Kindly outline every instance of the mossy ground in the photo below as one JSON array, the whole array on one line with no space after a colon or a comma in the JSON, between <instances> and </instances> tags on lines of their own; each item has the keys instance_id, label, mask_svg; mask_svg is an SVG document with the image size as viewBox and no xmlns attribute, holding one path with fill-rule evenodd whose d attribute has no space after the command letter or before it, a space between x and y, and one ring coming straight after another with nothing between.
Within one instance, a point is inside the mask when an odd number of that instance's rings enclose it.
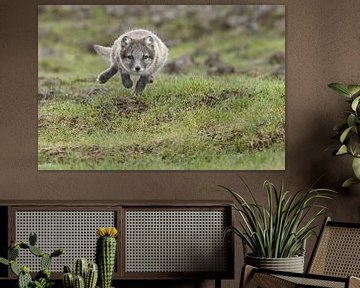
<instances>
[{"instance_id":1,"label":"mossy ground","mask_svg":"<svg viewBox=\"0 0 360 288\"><path fill-rule=\"evenodd\" d=\"M269 76L270 72L274 67L268 60L273 51L284 51L284 38L270 32L253 36L247 35L236 36L236 31L231 30L226 34L216 30L210 37L206 35L193 39L184 40L170 49L170 59L200 50L206 50L195 57L195 65L190 73L177 75L161 74L156 76L155 83L148 85L144 93L138 97L133 96L131 91L120 85L119 77L115 77L104 85L96 83L96 75L106 68L106 63L96 55L88 51L88 43L101 41L99 35L106 24L102 10L95 7L93 12L97 17L97 23L94 27L94 19L78 21L72 18L59 20L46 13L39 15L39 51L51 47L50 56L39 57L39 94L40 100L38 116L38 167L42 170L93 170L163 170L228 170L285 169L285 89L284 80ZM223 60L235 66L238 72L234 74L218 76L208 76L202 63L206 58L206 51L218 51ZM256 71L261 73L242 73L242 69Z\"/></svg>"}]
</instances>

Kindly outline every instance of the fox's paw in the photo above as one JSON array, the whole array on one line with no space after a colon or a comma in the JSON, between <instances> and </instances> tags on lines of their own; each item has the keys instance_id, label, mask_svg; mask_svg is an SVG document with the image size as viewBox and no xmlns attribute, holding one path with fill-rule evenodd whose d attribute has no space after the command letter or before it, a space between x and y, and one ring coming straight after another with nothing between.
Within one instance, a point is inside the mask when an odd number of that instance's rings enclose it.
<instances>
[{"instance_id":1,"label":"fox's paw","mask_svg":"<svg viewBox=\"0 0 360 288\"><path fill-rule=\"evenodd\" d=\"M107 75L102 74L98 75L97 80L97 82L98 82L102 84L106 83L109 79L108 77L105 76Z\"/></svg>"},{"instance_id":2,"label":"fox's paw","mask_svg":"<svg viewBox=\"0 0 360 288\"><path fill-rule=\"evenodd\" d=\"M127 88L131 88L133 85L133 81L130 79L126 79L128 80L124 80L123 83L124 87Z\"/></svg>"},{"instance_id":3,"label":"fox's paw","mask_svg":"<svg viewBox=\"0 0 360 288\"><path fill-rule=\"evenodd\" d=\"M124 87L129 88L131 88L133 85L133 81L131 79L129 74L121 74L121 79L124 86Z\"/></svg>"},{"instance_id":4,"label":"fox's paw","mask_svg":"<svg viewBox=\"0 0 360 288\"><path fill-rule=\"evenodd\" d=\"M154 83L154 76L152 75L151 74L148 78L148 83L150 84Z\"/></svg>"}]
</instances>

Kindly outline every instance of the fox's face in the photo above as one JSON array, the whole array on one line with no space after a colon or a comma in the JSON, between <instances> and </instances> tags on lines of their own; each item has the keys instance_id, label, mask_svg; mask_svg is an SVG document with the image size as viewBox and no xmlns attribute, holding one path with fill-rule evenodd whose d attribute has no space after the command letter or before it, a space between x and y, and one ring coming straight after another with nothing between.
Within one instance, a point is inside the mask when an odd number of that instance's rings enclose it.
<instances>
[{"instance_id":1,"label":"fox's face","mask_svg":"<svg viewBox=\"0 0 360 288\"><path fill-rule=\"evenodd\" d=\"M131 72L139 75L144 74L149 66L153 63L154 59L154 46L153 39L150 35L142 39L132 39L126 36L124 36L121 42L121 50L120 55L123 65Z\"/></svg>"}]
</instances>

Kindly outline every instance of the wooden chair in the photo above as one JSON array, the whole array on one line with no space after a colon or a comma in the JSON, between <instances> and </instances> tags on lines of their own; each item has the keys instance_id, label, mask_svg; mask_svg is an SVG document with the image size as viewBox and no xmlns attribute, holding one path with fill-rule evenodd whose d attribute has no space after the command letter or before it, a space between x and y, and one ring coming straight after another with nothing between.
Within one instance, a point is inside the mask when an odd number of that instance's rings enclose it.
<instances>
[{"instance_id":1,"label":"wooden chair","mask_svg":"<svg viewBox=\"0 0 360 288\"><path fill-rule=\"evenodd\" d=\"M286 272L282 272L260 269L247 265L243 268L240 287L245 288L268 288L283 287L287 288L294 287L319 287L342 288L353 288L360 287L360 248L360 223L356 224L331 221L331 218L326 218L323 225L305 274Z\"/></svg>"}]
</instances>

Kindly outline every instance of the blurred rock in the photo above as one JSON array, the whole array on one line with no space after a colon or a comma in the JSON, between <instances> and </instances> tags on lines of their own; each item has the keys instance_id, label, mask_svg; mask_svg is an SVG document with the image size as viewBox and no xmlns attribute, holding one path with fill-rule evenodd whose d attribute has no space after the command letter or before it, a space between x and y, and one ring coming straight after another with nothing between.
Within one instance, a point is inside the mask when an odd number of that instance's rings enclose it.
<instances>
[{"instance_id":1,"label":"blurred rock","mask_svg":"<svg viewBox=\"0 0 360 288\"><path fill-rule=\"evenodd\" d=\"M255 7L257 8L255 9L253 9L253 18L257 20L262 20L266 19L273 14L277 7L277 5L260 5Z\"/></svg>"},{"instance_id":2,"label":"blurred rock","mask_svg":"<svg viewBox=\"0 0 360 288\"><path fill-rule=\"evenodd\" d=\"M183 55L168 62L165 66L163 70L166 73L172 74L176 74L183 73L194 65L194 61L192 57L190 55L186 54Z\"/></svg>"},{"instance_id":3,"label":"blurred rock","mask_svg":"<svg viewBox=\"0 0 360 288\"><path fill-rule=\"evenodd\" d=\"M86 95L86 97L89 97L101 94L107 94L109 90L108 88L102 87L93 87Z\"/></svg>"},{"instance_id":4,"label":"blurred rock","mask_svg":"<svg viewBox=\"0 0 360 288\"><path fill-rule=\"evenodd\" d=\"M243 15L239 16L231 16L226 19L225 19L223 24L224 28L236 28L240 26L246 26L249 21L249 17L246 15Z\"/></svg>"},{"instance_id":5,"label":"blurred rock","mask_svg":"<svg viewBox=\"0 0 360 288\"><path fill-rule=\"evenodd\" d=\"M285 77L286 71L285 64L282 64L277 67L277 68L271 75L278 78L284 79Z\"/></svg>"},{"instance_id":6,"label":"blurred rock","mask_svg":"<svg viewBox=\"0 0 360 288\"><path fill-rule=\"evenodd\" d=\"M42 86L51 87L58 87L62 84L62 80L60 78L56 77L39 77L38 80L39 87L44 87Z\"/></svg>"},{"instance_id":7,"label":"blurred rock","mask_svg":"<svg viewBox=\"0 0 360 288\"><path fill-rule=\"evenodd\" d=\"M87 19L91 17L92 5L44 5L41 9L41 13L49 12L57 19L63 20L64 19L76 19L78 20Z\"/></svg>"},{"instance_id":8,"label":"blurred rock","mask_svg":"<svg viewBox=\"0 0 360 288\"><path fill-rule=\"evenodd\" d=\"M38 56L39 60L42 60L54 57L59 55L59 53L53 49L51 48L45 47L43 48L39 48L38 51Z\"/></svg>"},{"instance_id":9,"label":"blurred rock","mask_svg":"<svg viewBox=\"0 0 360 288\"><path fill-rule=\"evenodd\" d=\"M220 54L217 52L212 52L214 53L210 53L209 57L207 59L204 64L208 67L207 72L210 75L219 75L230 74L235 73L235 68L231 65L224 62L220 59Z\"/></svg>"},{"instance_id":10,"label":"blurred rock","mask_svg":"<svg viewBox=\"0 0 360 288\"><path fill-rule=\"evenodd\" d=\"M285 63L285 52L283 51L278 51L280 52L276 52L270 56L269 63L272 64L281 64Z\"/></svg>"},{"instance_id":11,"label":"blurred rock","mask_svg":"<svg viewBox=\"0 0 360 288\"><path fill-rule=\"evenodd\" d=\"M132 17L139 17L143 15L147 5L137 6L139 5L105 5L105 10L108 15L112 17L120 17L124 16L124 17L128 18L129 14Z\"/></svg>"}]
</instances>

